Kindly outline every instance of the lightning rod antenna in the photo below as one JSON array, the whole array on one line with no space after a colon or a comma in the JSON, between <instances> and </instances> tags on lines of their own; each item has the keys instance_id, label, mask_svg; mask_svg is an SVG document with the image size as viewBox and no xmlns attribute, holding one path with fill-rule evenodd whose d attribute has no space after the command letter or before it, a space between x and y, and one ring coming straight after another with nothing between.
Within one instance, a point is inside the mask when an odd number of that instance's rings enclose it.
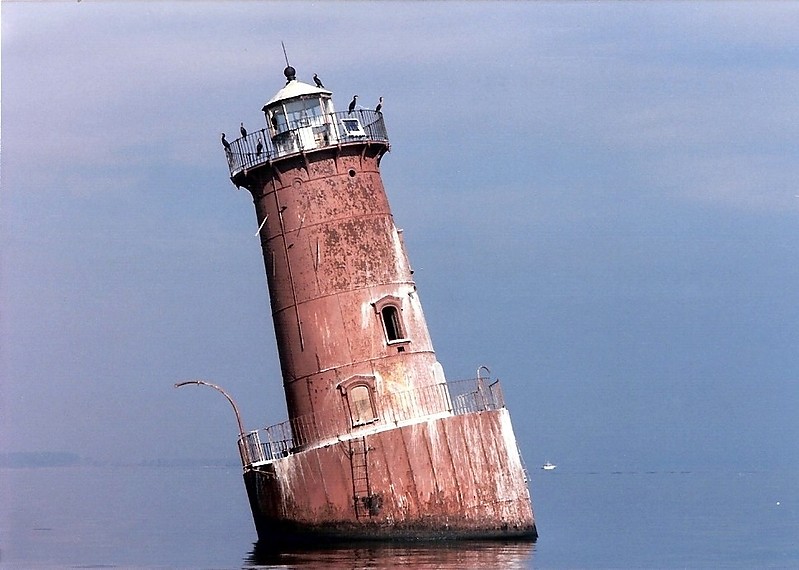
<instances>
[{"instance_id":1,"label":"lightning rod antenna","mask_svg":"<svg viewBox=\"0 0 799 570\"><path fill-rule=\"evenodd\" d=\"M286 64L287 67L290 67L289 61L287 55L286 49L283 41L281 41L281 44L283 51Z\"/></svg>"}]
</instances>

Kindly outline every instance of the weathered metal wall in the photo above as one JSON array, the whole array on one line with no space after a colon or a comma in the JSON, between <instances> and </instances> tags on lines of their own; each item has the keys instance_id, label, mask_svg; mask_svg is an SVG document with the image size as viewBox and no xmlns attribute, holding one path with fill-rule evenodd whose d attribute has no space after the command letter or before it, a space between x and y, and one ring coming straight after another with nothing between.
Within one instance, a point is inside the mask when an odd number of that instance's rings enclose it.
<instances>
[{"instance_id":1,"label":"weathered metal wall","mask_svg":"<svg viewBox=\"0 0 799 570\"><path fill-rule=\"evenodd\" d=\"M359 538L378 538L533 537L537 534L525 476L507 410L501 409L430 420L302 452L246 472L245 478L259 535L263 541L293 535Z\"/></svg>"},{"instance_id":2,"label":"weathered metal wall","mask_svg":"<svg viewBox=\"0 0 799 570\"><path fill-rule=\"evenodd\" d=\"M379 171L379 161L386 147L364 143L299 155L249 172L245 181L254 198L262 244L290 418L312 415L323 422L325 416L349 415L339 384L355 375L374 376L376 397L445 380L437 362L401 236L394 223ZM399 306L405 342L388 342L379 310L381 300L391 299Z\"/></svg>"}]
</instances>

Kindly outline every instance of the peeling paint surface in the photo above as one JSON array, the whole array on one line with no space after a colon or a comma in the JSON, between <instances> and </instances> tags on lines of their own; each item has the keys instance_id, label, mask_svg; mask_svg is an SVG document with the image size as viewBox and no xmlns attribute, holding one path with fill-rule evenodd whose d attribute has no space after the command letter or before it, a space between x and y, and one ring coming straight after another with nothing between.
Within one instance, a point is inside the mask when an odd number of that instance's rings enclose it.
<instances>
[{"instance_id":1,"label":"peeling paint surface","mask_svg":"<svg viewBox=\"0 0 799 570\"><path fill-rule=\"evenodd\" d=\"M508 440L515 441L505 409L432 420L370 435L365 438L372 495L381 496L381 510L373 516L358 518L352 506L352 464L342 444L305 451L278 461L272 465L278 477L254 470L245 473L248 488L257 489L257 496L264 499L253 505L258 534L277 533L298 529L315 536L341 535L351 538L370 538L408 533L417 538L498 537L532 537L536 530L528 490L516 448L506 446ZM338 492L328 492L323 502L311 492L310 481L337 481Z\"/></svg>"}]
</instances>

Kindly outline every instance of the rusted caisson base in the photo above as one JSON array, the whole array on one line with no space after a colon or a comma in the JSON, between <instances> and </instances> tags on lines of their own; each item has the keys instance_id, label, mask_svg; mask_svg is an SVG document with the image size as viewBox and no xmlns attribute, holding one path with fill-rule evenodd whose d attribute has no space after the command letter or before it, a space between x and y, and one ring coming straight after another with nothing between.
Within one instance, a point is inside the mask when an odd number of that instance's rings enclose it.
<instances>
[{"instance_id":1,"label":"rusted caisson base","mask_svg":"<svg viewBox=\"0 0 799 570\"><path fill-rule=\"evenodd\" d=\"M324 446L303 450L283 458L247 468L244 478L260 541L312 541L482 539L519 538L535 540L537 533L526 479L507 410L503 408L427 420L382 431L365 431L351 439L341 439Z\"/></svg>"}]
</instances>

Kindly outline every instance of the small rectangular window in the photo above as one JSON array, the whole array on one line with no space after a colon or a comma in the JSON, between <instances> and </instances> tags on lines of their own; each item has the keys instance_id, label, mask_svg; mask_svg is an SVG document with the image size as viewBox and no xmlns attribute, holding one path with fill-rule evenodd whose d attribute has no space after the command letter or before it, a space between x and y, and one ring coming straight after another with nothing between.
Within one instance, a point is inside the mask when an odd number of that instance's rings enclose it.
<instances>
[{"instance_id":1,"label":"small rectangular window","mask_svg":"<svg viewBox=\"0 0 799 570\"><path fill-rule=\"evenodd\" d=\"M341 122L346 136L365 136L365 133L362 128L360 122L357 118L344 118Z\"/></svg>"}]
</instances>

